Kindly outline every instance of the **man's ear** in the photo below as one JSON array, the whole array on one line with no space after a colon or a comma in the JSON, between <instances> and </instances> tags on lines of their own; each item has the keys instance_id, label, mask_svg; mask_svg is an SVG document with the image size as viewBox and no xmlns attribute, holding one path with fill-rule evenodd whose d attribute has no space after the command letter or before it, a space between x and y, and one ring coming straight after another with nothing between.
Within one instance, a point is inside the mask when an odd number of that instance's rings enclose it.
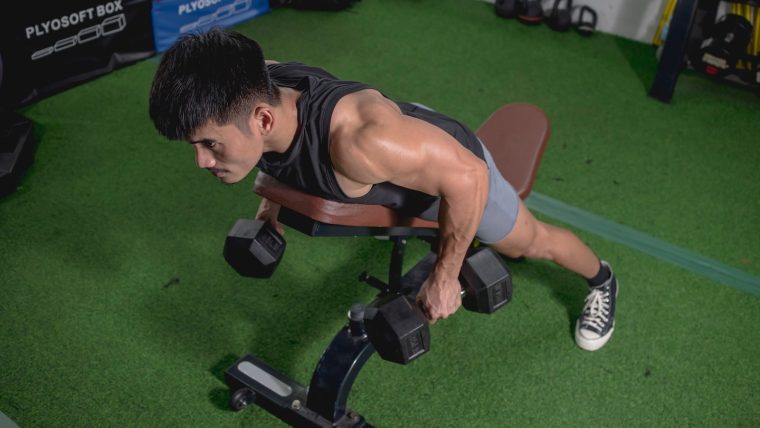
<instances>
[{"instance_id":1,"label":"man's ear","mask_svg":"<svg viewBox=\"0 0 760 428\"><path fill-rule=\"evenodd\" d=\"M255 107L249 119L249 123L250 129L257 129L261 135L266 136L271 134L274 123L274 117L272 107L267 104L263 103Z\"/></svg>"}]
</instances>

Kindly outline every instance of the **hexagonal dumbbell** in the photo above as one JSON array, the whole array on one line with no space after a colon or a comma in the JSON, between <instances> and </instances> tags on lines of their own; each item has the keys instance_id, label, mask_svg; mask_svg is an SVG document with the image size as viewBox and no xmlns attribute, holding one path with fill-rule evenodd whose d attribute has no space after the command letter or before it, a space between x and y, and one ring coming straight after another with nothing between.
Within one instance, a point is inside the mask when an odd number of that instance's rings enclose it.
<instances>
[{"instance_id":1,"label":"hexagonal dumbbell","mask_svg":"<svg viewBox=\"0 0 760 428\"><path fill-rule=\"evenodd\" d=\"M240 275L248 277L269 278L277 267L285 251L286 243L282 236L268 222L260 220L238 219L226 237L223 254L226 260Z\"/></svg>"},{"instance_id":2,"label":"hexagonal dumbbell","mask_svg":"<svg viewBox=\"0 0 760 428\"><path fill-rule=\"evenodd\" d=\"M383 359L401 364L407 364L427 352L430 347L430 335L428 322L419 307L409 296L401 294L390 294L379 298L365 309L364 318L365 327L369 338L378 353Z\"/></svg>"},{"instance_id":3,"label":"hexagonal dumbbell","mask_svg":"<svg viewBox=\"0 0 760 428\"><path fill-rule=\"evenodd\" d=\"M378 298L365 309L364 319L366 331L375 349L383 359L405 365L418 358L429 350L430 346L429 324L423 313L410 296L402 294L390 294ZM472 251L463 263L459 278L462 285L463 305L467 310L483 313L492 313L508 303L512 296L512 286L511 275L506 265L499 255L489 248L481 247Z\"/></svg>"},{"instance_id":4,"label":"hexagonal dumbbell","mask_svg":"<svg viewBox=\"0 0 760 428\"><path fill-rule=\"evenodd\" d=\"M464 262L460 271L459 279L463 289L463 306L468 310L483 313L492 313L511 301L512 295L512 282L511 273L501 257L494 251L487 247L479 247L471 252Z\"/></svg>"}]
</instances>

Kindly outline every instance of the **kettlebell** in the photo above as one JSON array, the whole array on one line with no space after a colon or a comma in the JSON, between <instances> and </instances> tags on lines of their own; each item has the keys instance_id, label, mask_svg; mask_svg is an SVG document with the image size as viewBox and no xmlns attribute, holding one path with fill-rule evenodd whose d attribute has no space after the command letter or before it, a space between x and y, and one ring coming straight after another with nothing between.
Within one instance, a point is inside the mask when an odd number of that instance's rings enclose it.
<instances>
[{"instance_id":1,"label":"kettlebell","mask_svg":"<svg viewBox=\"0 0 760 428\"><path fill-rule=\"evenodd\" d=\"M514 18L516 14L517 4L517 0L496 0L494 4L495 12L498 16L508 19Z\"/></svg>"},{"instance_id":2,"label":"kettlebell","mask_svg":"<svg viewBox=\"0 0 760 428\"><path fill-rule=\"evenodd\" d=\"M550 14L547 21L548 26L555 31L564 32L568 31L572 25L571 12L572 4L572 0L566 0L565 8L560 8L561 0L555 0Z\"/></svg>"},{"instance_id":3,"label":"kettlebell","mask_svg":"<svg viewBox=\"0 0 760 428\"><path fill-rule=\"evenodd\" d=\"M539 0L520 0L519 9L517 15L517 19L521 22L527 25L536 25L541 23L544 19L544 14L541 1Z\"/></svg>"},{"instance_id":4,"label":"kettlebell","mask_svg":"<svg viewBox=\"0 0 760 428\"><path fill-rule=\"evenodd\" d=\"M586 37L592 35L596 27L597 23L597 14L593 9L585 5L581 7L581 8L576 26L576 31L581 35ZM589 19L584 18L588 13Z\"/></svg>"}]
</instances>

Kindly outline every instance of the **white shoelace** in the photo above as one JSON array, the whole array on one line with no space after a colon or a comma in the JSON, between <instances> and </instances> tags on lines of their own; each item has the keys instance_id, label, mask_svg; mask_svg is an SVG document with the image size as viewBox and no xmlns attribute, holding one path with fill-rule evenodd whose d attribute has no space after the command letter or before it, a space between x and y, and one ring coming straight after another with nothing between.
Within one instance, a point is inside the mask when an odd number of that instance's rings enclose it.
<instances>
[{"instance_id":1,"label":"white shoelace","mask_svg":"<svg viewBox=\"0 0 760 428\"><path fill-rule=\"evenodd\" d=\"M609 318L610 306L609 290L595 289L586 297L586 302L583 314L582 327L590 327L600 333L607 322Z\"/></svg>"}]
</instances>

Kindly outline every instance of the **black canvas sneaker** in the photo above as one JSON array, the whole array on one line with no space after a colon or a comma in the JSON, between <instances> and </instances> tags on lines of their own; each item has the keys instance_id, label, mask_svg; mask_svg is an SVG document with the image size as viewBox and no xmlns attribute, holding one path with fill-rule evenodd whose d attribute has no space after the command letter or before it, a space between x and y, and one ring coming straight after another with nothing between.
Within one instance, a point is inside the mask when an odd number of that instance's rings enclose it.
<instances>
[{"instance_id":1,"label":"black canvas sneaker","mask_svg":"<svg viewBox=\"0 0 760 428\"><path fill-rule=\"evenodd\" d=\"M583 311L576 324L575 335L576 343L584 350L593 351L597 350L607 343L614 330L615 303L617 294L617 281L607 262L600 262L609 269L611 275L609 279L599 286L590 288L590 292L586 298Z\"/></svg>"}]
</instances>

